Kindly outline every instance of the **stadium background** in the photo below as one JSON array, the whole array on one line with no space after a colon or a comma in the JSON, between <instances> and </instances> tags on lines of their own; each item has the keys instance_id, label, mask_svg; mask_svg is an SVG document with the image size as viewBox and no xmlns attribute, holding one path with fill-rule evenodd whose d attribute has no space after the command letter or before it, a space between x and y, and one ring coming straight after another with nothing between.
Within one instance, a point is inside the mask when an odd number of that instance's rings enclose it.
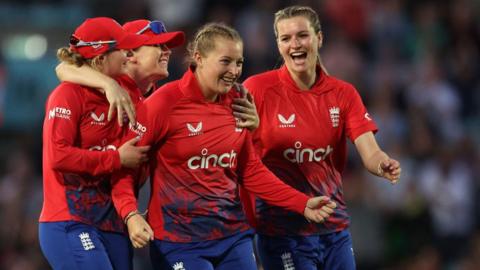
<instances>
[{"instance_id":1,"label":"stadium background","mask_svg":"<svg viewBox=\"0 0 480 270\"><path fill-rule=\"evenodd\" d=\"M236 27L244 38L246 59L243 79L252 74L274 68L280 64L272 30L273 12L292 3L310 5L320 14L325 38L321 54L330 73L355 85L380 128L377 138L383 148L402 163L403 170L400 184L393 186L366 173L352 147L344 179L345 193L352 218L352 230L358 269L478 269L480 262L480 159L480 0L435 1L401 0L339 0L291 1L269 0L256 1L194 0L106 0L102 1L58 0L25 1L3 0L0 6L0 269L24 270L48 269L39 249L37 237L37 220L42 203L41 148L41 130L45 99L58 82L54 73L56 49L67 44L69 36L76 26L87 17L110 16L122 23L130 19L145 18L164 20L169 30L184 30L190 38L197 27L206 21L224 21ZM171 80L179 77L185 68L183 61L185 51L183 47L175 50L170 62ZM148 253L145 249L136 252L135 263L138 269L149 269Z\"/></svg>"}]
</instances>

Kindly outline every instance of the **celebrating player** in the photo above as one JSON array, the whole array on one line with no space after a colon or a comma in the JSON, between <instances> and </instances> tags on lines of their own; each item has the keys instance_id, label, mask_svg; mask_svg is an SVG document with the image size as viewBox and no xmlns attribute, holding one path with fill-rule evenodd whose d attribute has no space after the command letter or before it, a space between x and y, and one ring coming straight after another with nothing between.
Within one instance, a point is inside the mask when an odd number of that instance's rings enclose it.
<instances>
[{"instance_id":1,"label":"celebrating player","mask_svg":"<svg viewBox=\"0 0 480 270\"><path fill-rule=\"evenodd\" d=\"M44 201L39 224L40 247L53 269L131 269L131 247L124 233L124 225L112 205L110 194L110 174L122 167L134 168L146 160L146 153L149 147L135 147L136 139L131 140L120 146L119 139L122 131L115 122L106 122L105 115L109 107L105 97L96 90L76 84L63 82L52 92L47 101L43 132L43 173ZM85 20L71 37L69 48L61 48L58 52L59 59L79 66L87 65L110 77L121 76L123 65L127 59L121 49L133 49L142 45L146 38L126 33L117 22L109 18L100 17Z\"/></svg>"},{"instance_id":2,"label":"celebrating player","mask_svg":"<svg viewBox=\"0 0 480 270\"><path fill-rule=\"evenodd\" d=\"M62 62L57 68L57 74L61 80L73 82L92 87L103 89L115 97L124 92L123 88L127 89L127 94L130 100L134 100L135 105L139 104L142 98L155 82L168 77L168 65L169 57L171 53L170 49L183 44L184 40L184 36L183 32L167 32L163 23L159 21L136 20L127 23L122 27L125 31L146 38L142 46L133 49L127 52L129 56L128 60L125 65L125 74L120 76L115 77L116 80L88 66L77 67L67 62ZM118 253L114 260L127 260L129 257ZM122 267L131 266L131 255L128 264L124 263ZM145 179L140 176L139 181L139 187ZM122 269L116 266L115 269Z\"/></svg>"},{"instance_id":3,"label":"celebrating player","mask_svg":"<svg viewBox=\"0 0 480 270\"><path fill-rule=\"evenodd\" d=\"M224 24L208 24L199 30L190 45L191 66L181 79L165 85L148 98L137 112L138 124L132 133L142 136L140 145L152 145L153 150L150 159L152 187L148 219L155 235L150 235L150 226L138 213L135 192L136 181L130 173L121 174L112 191L115 206L127 223L134 246L140 247L145 245L154 237L150 250L153 265L157 269L256 269L256 264L252 255L251 230L246 222L238 192L238 185L242 185L248 190L272 204L286 208L311 221L322 222L335 209L335 204L326 197L311 198L283 184L266 169L256 155L248 132L236 126L231 107L233 99L240 95L233 86L242 72L243 58L243 43L237 32Z\"/></svg>"},{"instance_id":4,"label":"celebrating player","mask_svg":"<svg viewBox=\"0 0 480 270\"><path fill-rule=\"evenodd\" d=\"M253 137L255 146L265 165L285 183L309 196L327 196L338 205L335 211L324 223L319 224L309 223L294 212L278 207L260 197L254 220L259 236L259 252L264 268L268 270L285 269L289 266L293 269L354 269L355 265L351 238L349 231L349 218L344 200L341 176L346 160L346 138L350 139L354 144L362 159L365 168L371 173L387 179L393 183L398 181L401 170L399 162L391 158L379 148L373 134L378 129L364 106L356 89L351 85L326 74L320 63L318 50L322 46L323 38L318 16L314 10L308 7L294 6L280 10L275 14L274 29L279 51L284 61L284 65L278 69L253 76L247 79L244 84L253 95L260 119L259 128L255 130ZM251 201L248 205L255 206Z\"/></svg>"},{"instance_id":5,"label":"celebrating player","mask_svg":"<svg viewBox=\"0 0 480 270\"><path fill-rule=\"evenodd\" d=\"M107 119L110 120L116 109L119 124L123 126L123 110L129 115L130 122L134 123L135 107L138 103L138 97L134 98L136 102L132 102L131 93L127 88L139 88L143 96L147 95L153 88L156 82L169 76L168 63L171 53L170 49L182 45L185 39L184 33L179 31L173 32L167 32L165 25L160 21L134 20L124 24L123 29L130 33L145 36L147 40L144 45L128 52L129 59L126 64L126 71L127 75L114 79L88 66L78 67L65 62L60 63L56 68L57 74L60 80L73 82L95 88L105 93L110 105ZM133 80L133 84L127 82Z\"/></svg>"}]
</instances>

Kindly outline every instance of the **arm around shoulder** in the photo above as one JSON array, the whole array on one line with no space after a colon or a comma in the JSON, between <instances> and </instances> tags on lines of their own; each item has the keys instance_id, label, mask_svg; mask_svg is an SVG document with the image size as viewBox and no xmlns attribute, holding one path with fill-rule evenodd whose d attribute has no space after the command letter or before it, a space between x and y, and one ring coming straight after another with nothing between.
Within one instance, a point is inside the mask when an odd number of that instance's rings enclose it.
<instances>
[{"instance_id":1,"label":"arm around shoulder","mask_svg":"<svg viewBox=\"0 0 480 270\"><path fill-rule=\"evenodd\" d=\"M115 79L100 72L87 65L83 65L79 67L72 64L61 62L56 68L57 77L62 81L67 81L93 88L102 93L105 93L110 106L108 114L108 120L111 120L114 111L117 110L118 122L121 127L123 123L123 111L126 112L131 122L135 122L135 107L127 91L121 87Z\"/></svg>"}]
</instances>

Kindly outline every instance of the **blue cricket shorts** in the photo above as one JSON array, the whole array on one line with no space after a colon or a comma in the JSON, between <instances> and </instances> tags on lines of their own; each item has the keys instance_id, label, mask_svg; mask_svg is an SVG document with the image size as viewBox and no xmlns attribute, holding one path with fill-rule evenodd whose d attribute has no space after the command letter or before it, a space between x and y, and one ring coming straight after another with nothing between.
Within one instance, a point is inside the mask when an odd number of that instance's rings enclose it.
<instances>
[{"instance_id":1,"label":"blue cricket shorts","mask_svg":"<svg viewBox=\"0 0 480 270\"><path fill-rule=\"evenodd\" d=\"M88 270L92 269L119 270L129 270L133 269L132 261L133 251L129 239L125 234L101 231L92 226L73 221L66 221L64 222L43 222L39 223L39 240L41 249L44 255L53 269L58 270Z\"/></svg>"},{"instance_id":2,"label":"blue cricket shorts","mask_svg":"<svg viewBox=\"0 0 480 270\"><path fill-rule=\"evenodd\" d=\"M155 269L170 269L193 270L257 270L256 262L253 251L253 241L252 243L253 232L249 230L221 239L189 243L177 243L158 240L154 240L150 246L150 252L152 263Z\"/></svg>"},{"instance_id":3,"label":"blue cricket shorts","mask_svg":"<svg viewBox=\"0 0 480 270\"><path fill-rule=\"evenodd\" d=\"M265 270L291 269L300 270L317 270L321 269L336 270L352 270L356 269L351 236L349 230L343 230L341 231L323 235L305 236L292 236L278 237L263 235L259 235L257 245L259 256Z\"/></svg>"}]
</instances>

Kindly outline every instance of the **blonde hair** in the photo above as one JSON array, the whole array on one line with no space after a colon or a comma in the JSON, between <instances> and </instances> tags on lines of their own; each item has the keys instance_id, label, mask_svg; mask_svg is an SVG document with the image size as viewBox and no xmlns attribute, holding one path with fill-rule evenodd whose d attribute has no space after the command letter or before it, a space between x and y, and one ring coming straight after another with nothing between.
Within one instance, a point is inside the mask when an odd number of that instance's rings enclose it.
<instances>
[{"instance_id":1,"label":"blonde hair","mask_svg":"<svg viewBox=\"0 0 480 270\"><path fill-rule=\"evenodd\" d=\"M275 13L274 24L274 29L275 35L278 39L278 34L277 25L280 20L287 19L300 16L306 18L310 23L313 28L315 33L321 32L321 26L318 14L311 8L307 6L291 6L280 10Z\"/></svg>"},{"instance_id":2,"label":"blonde hair","mask_svg":"<svg viewBox=\"0 0 480 270\"><path fill-rule=\"evenodd\" d=\"M231 27L223 23L208 23L202 27L197 31L193 40L188 44L187 48L188 54L186 62L191 66L196 67L196 63L194 59L194 54L197 52L204 56L209 52L215 48L215 44L216 38L223 38L228 39L234 41L243 42L242 39L237 31Z\"/></svg>"},{"instance_id":3,"label":"blonde hair","mask_svg":"<svg viewBox=\"0 0 480 270\"><path fill-rule=\"evenodd\" d=\"M311 7L305 6L290 6L280 10L275 13L273 28L274 28L275 37L278 38L278 34L277 25L279 21L295 17L303 17L307 19L310 23L313 29L316 34L321 33L321 25L319 17L317 13ZM318 63L323 71L328 75L329 74L322 61L319 52L317 58Z\"/></svg>"},{"instance_id":4,"label":"blonde hair","mask_svg":"<svg viewBox=\"0 0 480 270\"><path fill-rule=\"evenodd\" d=\"M96 70L101 71L102 69L103 61L104 57L101 57L104 55L100 55L90 59L86 59L81 55L78 53L73 51L68 47L62 47L57 50L57 57L60 61L65 62L69 64L76 65L77 67L81 67L83 65L87 65L91 67Z\"/></svg>"}]
</instances>

